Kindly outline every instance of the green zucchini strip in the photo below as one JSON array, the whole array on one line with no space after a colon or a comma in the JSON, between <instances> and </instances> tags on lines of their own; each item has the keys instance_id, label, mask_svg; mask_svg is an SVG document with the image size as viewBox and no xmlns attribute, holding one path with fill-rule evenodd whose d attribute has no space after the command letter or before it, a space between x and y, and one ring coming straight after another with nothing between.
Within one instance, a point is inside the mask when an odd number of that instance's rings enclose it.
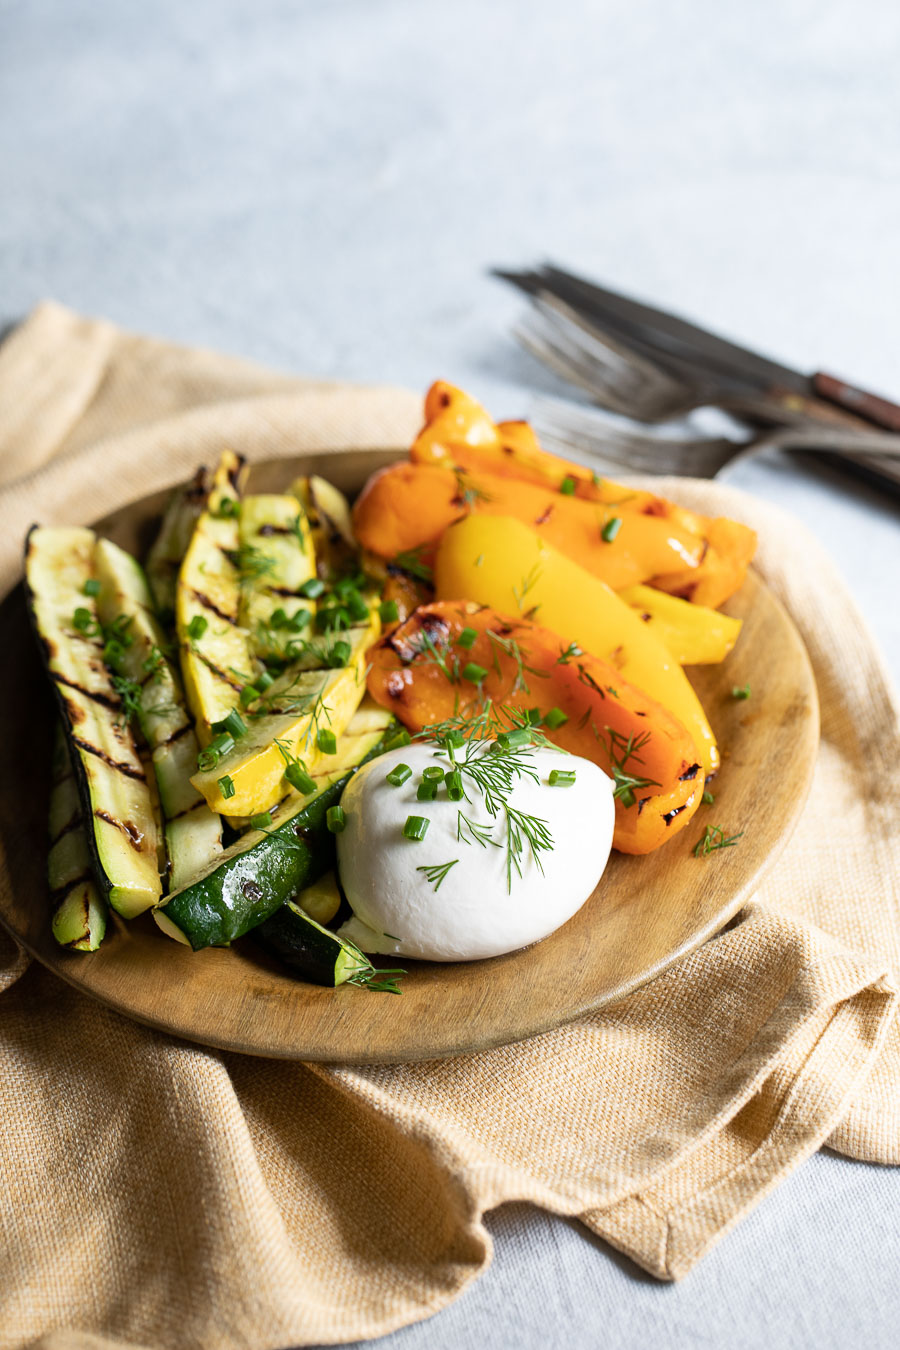
<instances>
[{"instance_id":1,"label":"green zucchini strip","mask_svg":"<svg viewBox=\"0 0 900 1350\"><path fill-rule=\"evenodd\" d=\"M321 788L313 795L297 800L293 811L265 830L250 830L226 850L218 866L185 886L153 914L162 931L198 950L213 945L226 945L260 924L285 902L328 871L335 862L334 836L326 828L327 809L337 803L355 768L384 750L384 731L374 731L357 738L354 762L328 774L320 777Z\"/></svg>"},{"instance_id":2,"label":"green zucchini strip","mask_svg":"<svg viewBox=\"0 0 900 1350\"><path fill-rule=\"evenodd\" d=\"M64 727L58 722L54 738L53 772L49 813L48 881L53 909L51 931L59 945L90 953L99 947L105 934L107 919L107 906L100 895L94 880L92 864L75 775L70 762Z\"/></svg>"},{"instance_id":3,"label":"green zucchini strip","mask_svg":"<svg viewBox=\"0 0 900 1350\"><path fill-rule=\"evenodd\" d=\"M165 655L168 644L153 611L151 593L144 572L134 558L109 540L99 539L94 550L95 573L100 586L96 607L102 625L122 634L107 645L107 658L114 667L114 682L127 697L150 752L164 821L169 887L176 890L184 878L213 863L222 852L222 823L189 781L196 768L198 746L194 729L185 707L182 688L177 673Z\"/></svg>"},{"instance_id":4,"label":"green zucchini strip","mask_svg":"<svg viewBox=\"0 0 900 1350\"><path fill-rule=\"evenodd\" d=\"M93 582L94 533L88 529L32 527L26 543L26 586L32 619L62 714L73 756L73 765L84 812L98 887L110 905L127 919L157 904L162 890L157 864L158 839L150 792L131 729L103 658L104 641L93 596L85 593L86 583Z\"/></svg>"}]
</instances>

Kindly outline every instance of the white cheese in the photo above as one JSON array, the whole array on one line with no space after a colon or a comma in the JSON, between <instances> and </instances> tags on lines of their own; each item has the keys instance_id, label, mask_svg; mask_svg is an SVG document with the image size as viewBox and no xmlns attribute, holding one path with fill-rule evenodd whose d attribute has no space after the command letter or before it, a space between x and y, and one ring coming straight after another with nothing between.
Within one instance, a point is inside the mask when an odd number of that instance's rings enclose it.
<instances>
[{"instance_id":1,"label":"white cheese","mask_svg":"<svg viewBox=\"0 0 900 1350\"><path fill-rule=\"evenodd\" d=\"M526 750L526 762L537 778L518 776L506 801L511 808L545 822L553 843L533 858L526 839L519 859L521 876L514 863L509 867L506 817L502 810L494 817L487 810L482 793L467 775L462 778L469 800L451 801L442 782L435 801L418 802L416 794L425 767L449 765L434 743L424 742L393 751L364 766L349 783L341 799L347 826L336 838L341 882L355 916L339 931L366 951L439 961L482 959L513 951L546 937L572 917L593 892L607 863L612 840L614 809L612 781L593 763L546 747ZM403 826L409 816L424 816L429 823L425 838L417 842L404 837ZM387 774L401 762L410 766L413 775L399 788L387 783ZM548 786L553 769L576 771L572 786ZM480 845L459 814L478 828L488 828L492 843ZM442 877L423 869L440 869L452 862ZM476 753L490 755L488 741Z\"/></svg>"}]
</instances>

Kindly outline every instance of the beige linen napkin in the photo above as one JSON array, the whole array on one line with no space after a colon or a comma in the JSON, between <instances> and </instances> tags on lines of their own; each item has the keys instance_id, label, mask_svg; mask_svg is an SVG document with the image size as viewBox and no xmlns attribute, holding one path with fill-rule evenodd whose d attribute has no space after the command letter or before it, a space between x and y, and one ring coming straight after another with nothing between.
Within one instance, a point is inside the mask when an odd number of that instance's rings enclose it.
<instances>
[{"instance_id":1,"label":"beige linen napkin","mask_svg":"<svg viewBox=\"0 0 900 1350\"><path fill-rule=\"evenodd\" d=\"M145 1029L75 993L1 939L0 1058L5 1086L0 1154L0 1346L92 1347L122 1342L149 1347L276 1347L374 1336L438 1311L487 1266L492 1248L481 1215L504 1200L523 1199L581 1220L659 1278L678 1279L783 1176L824 1142L854 1157L900 1162L900 1048L896 1010L900 836L900 727L880 656L835 571L812 537L778 511L716 484L678 481L661 488L705 513L735 515L760 531L759 571L794 616L811 654L822 705L822 745L809 804L789 849L736 922L694 954L615 1007L527 1042L441 1062L361 1069L279 1063L208 1051ZM408 443L420 417L420 398L399 391L312 385L218 356L140 339L46 303L0 349L0 579L4 591L17 579L23 532L32 521L82 523L186 475L227 443L251 457Z\"/></svg>"}]
</instances>

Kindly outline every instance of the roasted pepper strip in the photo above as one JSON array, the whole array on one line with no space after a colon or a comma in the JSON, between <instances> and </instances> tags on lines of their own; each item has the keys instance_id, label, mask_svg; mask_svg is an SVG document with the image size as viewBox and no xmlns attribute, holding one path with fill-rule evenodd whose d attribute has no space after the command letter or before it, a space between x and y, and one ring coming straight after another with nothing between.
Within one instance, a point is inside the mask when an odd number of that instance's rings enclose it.
<instances>
[{"instance_id":1,"label":"roasted pepper strip","mask_svg":"<svg viewBox=\"0 0 900 1350\"><path fill-rule=\"evenodd\" d=\"M494 423L475 399L445 382L435 382L425 399L426 424L411 447L410 458L415 464L442 467L463 476L486 474L523 481L558 491L565 482L567 491L578 499L655 517L701 542L699 560L646 578L657 588L715 609L740 587L756 547L756 533L737 522L704 517L646 491L630 488L598 476L581 464L544 452L529 424L522 421ZM601 572L605 580L619 590L618 582Z\"/></svg>"},{"instance_id":2,"label":"roasted pepper strip","mask_svg":"<svg viewBox=\"0 0 900 1350\"><path fill-rule=\"evenodd\" d=\"M611 663L626 679L664 707L686 728L696 743L696 756L708 774L718 770L719 758L715 738L699 699L673 656L644 621L605 584L539 538L537 534L515 520L473 516L445 532L434 566L438 600L464 597L502 611L529 615L558 634L565 645L572 643Z\"/></svg>"},{"instance_id":3,"label":"roasted pepper strip","mask_svg":"<svg viewBox=\"0 0 900 1350\"><path fill-rule=\"evenodd\" d=\"M459 476L445 468L400 462L381 471L368 481L354 508L354 525L361 545L388 559L423 544L434 545L448 526L467 515L513 517L615 589L645 581L658 573L688 570L699 565L706 545L671 519L619 507L605 506L523 481L480 473ZM617 521L613 535L609 529L611 521Z\"/></svg>"},{"instance_id":4,"label":"roasted pepper strip","mask_svg":"<svg viewBox=\"0 0 900 1350\"><path fill-rule=\"evenodd\" d=\"M592 760L618 780L614 847L629 853L651 852L684 827L701 801L705 776L690 735L673 715L626 681L613 666L585 652L570 658L558 635L527 620L513 618L467 601L426 604L370 651L369 691L413 733L462 713L477 715L488 699L508 725L513 721L507 709L539 710L546 737L570 752Z\"/></svg>"}]
</instances>

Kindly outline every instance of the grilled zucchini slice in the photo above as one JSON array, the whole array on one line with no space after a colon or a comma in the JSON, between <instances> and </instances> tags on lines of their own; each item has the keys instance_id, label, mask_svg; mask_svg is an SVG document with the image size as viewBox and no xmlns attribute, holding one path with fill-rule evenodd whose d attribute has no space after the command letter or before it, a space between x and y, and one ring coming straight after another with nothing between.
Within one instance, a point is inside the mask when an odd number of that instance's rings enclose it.
<instances>
[{"instance_id":1,"label":"grilled zucchini slice","mask_svg":"<svg viewBox=\"0 0 900 1350\"><path fill-rule=\"evenodd\" d=\"M198 747L195 731L185 708L182 688L177 674L165 655L166 639L154 614L148 581L136 559L110 541L98 539L94 552L95 573L101 588L96 600L100 621L107 629L121 632L121 639L107 643L107 658L114 667L121 687L127 690L145 740L150 749L165 827L169 885L173 890L202 867L212 864L222 852L222 822L190 783L190 774L196 770Z\"/></svg>"},{"instance_id":2,"label":"grilled zucchini slice","mask_svg":"<svg viewBox=\"0 0 900 1350\"><path fill-rule=\"evenodd\" d=\"M212 479L206 466L201 466L189 482L176 490L170 498L164 513L159 532L147 555L146 574L159 620L167 630L174 624L177 575L197 520L204 509L212 486Z\"/></svg>"},{"instance_id":3,"label":"grilled zucchini slice","mask_svg":"<svg viewBox=\"0 0 900 1350\"><path fill-rule=\"evenodd\" d=\"M150 793L134 739L103 659L104 642L93 597L84 593L85 583L92 580L95 536L89 529L32 527L26 543L26 585L33 622L73 750L73 765L84 812L99 891L127 919L157 904L162 890L157 864L158 837ZM75 626L76 609L85 621Z\"/></svg>"},{"instance_id":4,"label":"grilled zucchini slice","mask_svg":"<svg viewBox=\"0 0 900 1350\"><path fill-rule=\"evenodd\" d=\"M338 669L289 669L272 684L243 734L229 753L219 758L214 768L198 771L191 780L213 810L227 816L253 816L269 809L279 800L287 755L303 760L310 769L327 758L319 743L329 732L337 739L342 735L365 694L366 654L381 632L377 609L371 611L367 623L339 634L351 647L346 666ZM221 779L230 779L231 796L223 797Z\"/></svg>"},{"instance_id":5,"label":"grilled zucchini slice","mask_svg":"<svg viewBox=\"0 0 900 1350\"><path fill-rule=\"evenodd\" d=\"M267 830L251 830L225 851L221 864L168 898L164 906L154 911L155 922L166 934L199 950L211 945L226 945L261 923L282 905L334 866L335 856L334 838L327 829L326 818L328 807L337 804L347 782L360 765L384 750L385 732L376 730L351 739L356 743L345 747L341 765L319 776L317 792L305 798L296 798L288 812Z\"/></svg>"},{"instance_id":6,"label":"grilled zucchini slice","mask_svg":"<svg viewBox=\"0 0 900 1350\"><path fill-rule=\"evenodd\" d=\"M48 880L53 910L51 929L58 944L80 951L94 951L100 946L106 931L107 907L95 884L81 805L62 724L58 724L54 740L53 769L49 816L50 847L48 857Z\"/></svg>"},{"instance_id":7,"label":"grilled zucchini slice","mask_svg":"<svg viewBox=\"0 0 900 1350\"><path fill-rule=\"evenodd\" d=\"M239 622L249 631L252 654L261 659L283 658L288 651L287 643L299 643L310 634L315 601L300 594L301 587L316 576L316 563L311 534L302 506L294 496L267 494L246 497L242 502L239 529L240 543L237 556L240 592ZM279 611L285 617L276 628L271 621Z\"/></svg>"},{"instance_id":8,"label":"grilled zucchini slice","mask_svg":"<svg viewBox=\"0 0 900 1350\"><path fill-rule=\"evenodd\" d=\"M308 522L317 563L318 575L329 580L343 575L356 564L358 547L353 531L349 503L342 493L325 479L313 475L298 477L291 486L291 493L300 501Z\"/></svg>"},{"instance_id":9,"label":"grilled zucchini slice","mask_svg":"<svg viewBox=\"0 0 900 1350\"><path fill-rule=\"evenodd\" d=\"M176 629L186 694L201 745L210 741L212 723L223 719L239 702L242 687L252 682L255 666L247 630L240 624L240 573L236 562L240 545L239 502L236 466L234 475L218 474L205 511L198 518L178 576L176 592Z\"/></svg>"}]
</instances>

